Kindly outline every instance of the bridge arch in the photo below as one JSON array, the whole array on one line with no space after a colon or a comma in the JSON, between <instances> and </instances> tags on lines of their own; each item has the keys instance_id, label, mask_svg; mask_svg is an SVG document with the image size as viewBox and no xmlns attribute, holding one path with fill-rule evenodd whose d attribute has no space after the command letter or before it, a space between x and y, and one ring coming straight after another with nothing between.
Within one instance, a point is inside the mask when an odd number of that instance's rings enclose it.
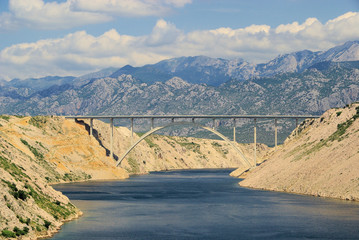
<instances>
[{"instance_id":1,"label":"bridge arch","mask_svg":"<svg viewBox=\"0 0 359 240\"><path fill-rule=\"evenodd\" d=\"M193 126L207 130L215 134L232 146L232 148L241 156L240 160L245 167L251 168L252 166L250 163L241 151L235 144L222 134L214 129L209 127L204 126L193 122L189 122L184 121L180 122L173 122L169 124L162 126L154 128L147 132L138 139L116 162L116 166L119 166L125 157L143 140L147 137L156 132L165 128L182 125L188 125Z\"/></svg>"}]
</instances>

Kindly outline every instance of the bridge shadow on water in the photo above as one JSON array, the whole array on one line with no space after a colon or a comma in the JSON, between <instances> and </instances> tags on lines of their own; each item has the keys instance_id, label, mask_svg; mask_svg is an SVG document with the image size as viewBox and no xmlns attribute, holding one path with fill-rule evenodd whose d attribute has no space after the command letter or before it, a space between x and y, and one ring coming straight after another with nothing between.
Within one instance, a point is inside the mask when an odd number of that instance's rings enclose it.
<instances>
[{"instance_id":1,"label":"bridge shadow on water","mask_svg":"<svg viewBox=\"0 0 359 240\"><path fill-rule=\"evenodd\" d=\"M104 146L103 141L100 139L102 138L101 133L99 133L94 127L92 133L94 138L98 141L99 145L104 148L106 152L106 156L110 157L110 150ZM85 128L89 135L90 135L90 125L88 124L83 120L81 120L75 119L75 122L85 127ZM113 156L116 161L119 159L118 154L117 156L114 152L113 155Z\"/></svg>"}]
</instances>

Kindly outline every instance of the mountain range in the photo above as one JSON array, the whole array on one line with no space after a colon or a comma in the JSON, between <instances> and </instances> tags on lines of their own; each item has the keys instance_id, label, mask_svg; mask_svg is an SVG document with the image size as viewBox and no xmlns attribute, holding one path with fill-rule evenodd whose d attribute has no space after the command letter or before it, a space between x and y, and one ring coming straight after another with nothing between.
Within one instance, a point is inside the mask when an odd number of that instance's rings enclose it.
<instances>
[{"instance_id":1,"label":"mountain range","mask_svg":"<svg viewBox=\"0 0 359 240\"><path fill-rule=\"evenodd\" d=\"M69 76L65 77L52 76L43 78L22 80L16 79L8 82L0 81L0 114L31 115L61 115L156 114L270 114L307 114L320 115L329 108L340 107L359 100L359 41L352 41L322 52L312 52L307 50L281 55L265 64L253 64L240 60L230 60L201 56L176 58L162 61L158 63L141 67L125 66L121 68L110 68L78 77ZM282 126L282 132L289 134L293 126L293 122ZM270 124L260 126L267 131L272 128ZM224 125L231 123L223 121L217 124ZM241 127L246 128L245 124Z\"/></svg>"}]
</instances>

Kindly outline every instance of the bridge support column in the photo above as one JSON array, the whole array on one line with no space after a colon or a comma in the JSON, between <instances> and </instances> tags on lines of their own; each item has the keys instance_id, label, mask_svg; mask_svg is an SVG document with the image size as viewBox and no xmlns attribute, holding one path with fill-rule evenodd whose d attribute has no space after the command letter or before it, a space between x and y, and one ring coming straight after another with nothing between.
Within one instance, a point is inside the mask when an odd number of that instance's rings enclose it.
<instances>
[{"instance_id":1,"label":"bridge support column","mask_svg":"<svg viewBox=\"0 0 359 240\"><path fill-rule=\"evenodd\" d=\"M213 118L213 130L215 130L215 118Z\"/></svg>"},{"instance_id":2,"label":"bridge support column","mask_svg":"<svg viewBox=\"0 0 359 240\"><path fill-rule=\"evenodd\" d=\"M132 117L131 119L131 144L133 141L133 121L134 121Z\"/></svg>"},{"instance_id":3,"label":"bridge support column","mask_svg":"<svg viewBox=\"0 0 359 240\"><path fill-rule=\"evenodd\" d=\"M151 118L151 131L154 127L154 118Z\"/></svg>"},{"instance_id":4,"label":"bridge support column","mask_svg":"<svg viewBox=\"0 0 359 240\"><path fill-rule=\"evenodd\" d=\"M113 127L114 129L113 122L113 118L110 118L110 156L113 160L114 159L113 148L113 132L114 134Z\"/></svg>"},{"instance_id":5,"label":"bridge support column","mask_svg":"<svg viewBox=\"0 0 359 240\"><path fill-rule=\"evenodd\" d=\"M277 120L275 117L274 122L274 149L277 150L278 138L278 131L277 124Z\"/></svg>"},{"instance_id":6,"label":"bridge support column","mask_svg":"<svg viewBox=\"0 0 359 240\"><path fill-rule=\"evenodd\" d=\"M233 129L233 142L236 142L236 119L233 119L233 126L234 124Z\"/></svg>"},{"instance_id":7,"label":"bridge support column","mask_svg":"<svg viewBox=\"0 0 359 240\"><path fill-rule=\"evenodd\" d=\"M93 118L90 118L90 136L93 136Z\"/></svg>"},{"instance_id":8,"label":"bridge support column","mask_svg":"<svg viewBox=\"0 0 359 240\"><path fill-rule=\"evenodd\" d=\"M298 127L298 118L296 118L296 128ZM296 134L295 135L299 134L298 133L298 130L296 129Z\"/></svg>"},{"instance_id":9,"label":"bridge support column","mask_svg":"<svg viewBox=\"0 0 359 240\"><path fill-rule=\"evenodd\" d=\"M254 118L254 167L256 166L257 162L256 155L256 151L257 137L256 130L257 120L258 119Z\"/></svg>"}]
</instances>

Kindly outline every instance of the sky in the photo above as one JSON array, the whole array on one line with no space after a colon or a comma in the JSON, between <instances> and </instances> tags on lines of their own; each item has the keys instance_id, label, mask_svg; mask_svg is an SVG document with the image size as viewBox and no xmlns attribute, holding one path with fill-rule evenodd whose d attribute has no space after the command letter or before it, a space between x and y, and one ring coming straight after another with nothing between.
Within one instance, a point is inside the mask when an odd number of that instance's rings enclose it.
<instances>
[{"instance_id":1,"label":"sky","mask_svg":"<svg viewBox=\"0 0 359 240\"><path fill-rule=\"evenodd\" d=\"M359 40L359 0L0 0L0 80L22 79L49 76L78 76L109 67L122 67L126 65L140 66L175 57L203 55L216 58L235 59L240 58L253 63L261 63L269 61L278 55L307 49L313 51L322 51L349 41Z\"/></svg>"}]
</instances>

